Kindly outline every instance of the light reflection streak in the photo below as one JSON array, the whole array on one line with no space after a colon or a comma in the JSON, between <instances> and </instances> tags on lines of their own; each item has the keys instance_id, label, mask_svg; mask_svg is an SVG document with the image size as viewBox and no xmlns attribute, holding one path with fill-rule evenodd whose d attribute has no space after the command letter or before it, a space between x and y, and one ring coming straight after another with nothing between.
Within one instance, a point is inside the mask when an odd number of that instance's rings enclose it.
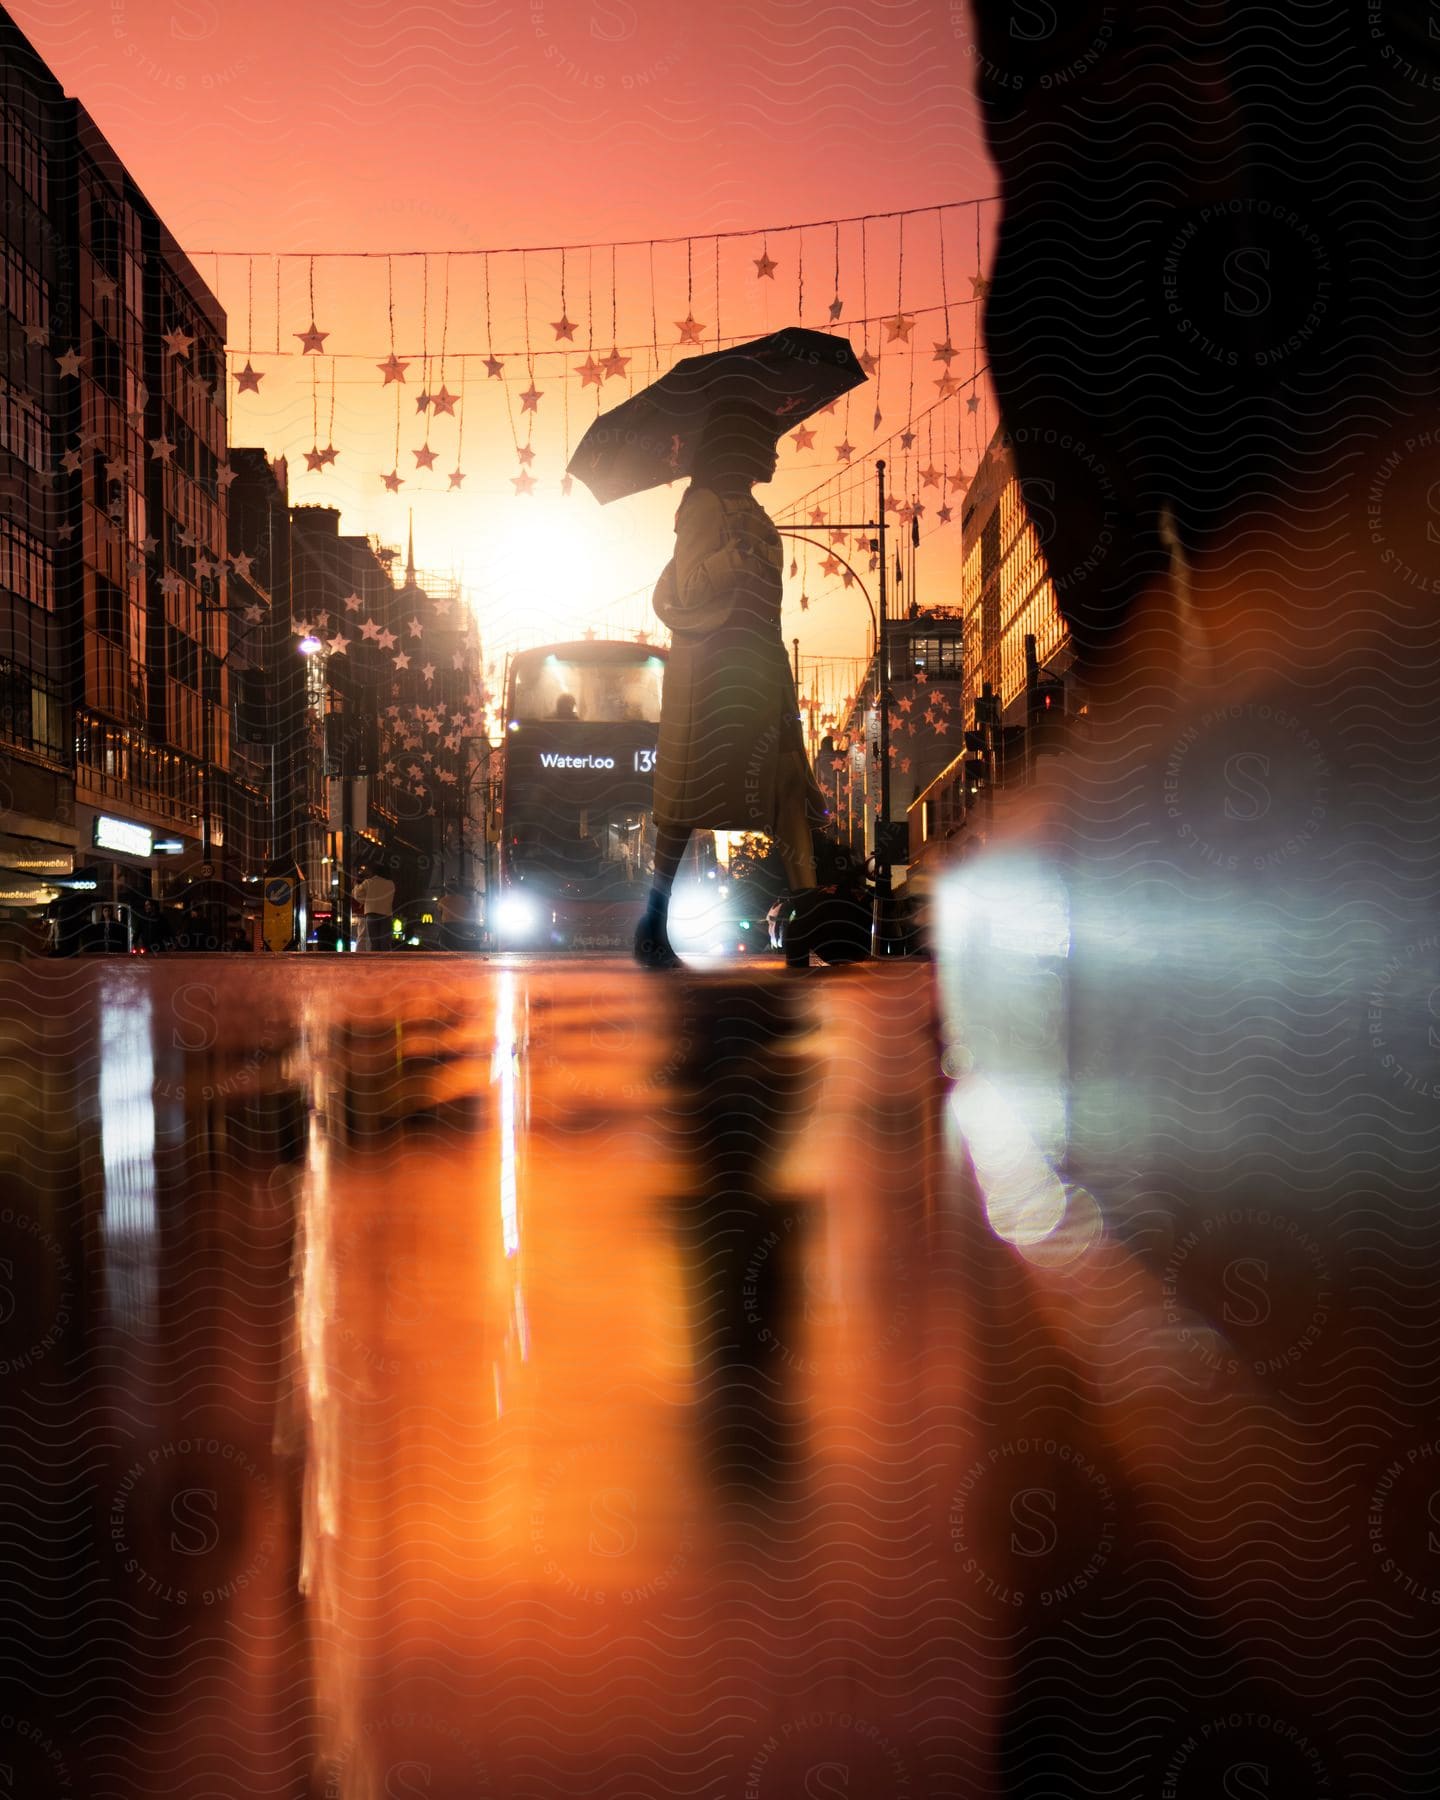
<instances>
[{"instance_id":1,"label":"light reflection streak","mask_svg":"<svg viewBox=\"0 0 1440 1800\"><path fill-rule=\"evenodd\" d=\"M938 884L940 932L948 950L959 951L981 935L992 953L1003 956L1067 958L1071 947L1069 909L1063 883L1034 857L1013 854L994 855L960 867Z\"/></svg>"},{"instance_id":2,"label":"light reflection streak","mask_svg":"<svg viewBox=\"0 0 1440 1800\"><path fill-rule=\"evenodd\" d=\"M987 1218L996 1235L1017 1247L1037 1243L1055 1231L1066 1215L1066 1197L1063 1183L1038 1148L1015 1108L989 1080L976 1076L955 1089L950 1103L962 1130L984 1199Z\"/></svg>"},{"instance_id":3,"label":"light reflection streak","mask_svg":"<svg viewBox=\"0 0 1440 1800\"><path fill-rule=\"evenodd\" d=\"M492 1079L499 1081L500 1143L499 1197L503 1242L507 1258L516 1255L520 1248L518 1205L516 1132L517 1122L516 978L512 970L504 969L498 975L495 1020L496 1039L492 1062Z\"/></svg>"},{"instance_id":4,"label":"light reflection streak","mask_svg":"<svg viewBox=\"0 0 1440 1800\"><path fill-rule=\"evenodd\" d=\"M104 1182L103 1231L106 1247L106 1280L113 1317L132 1331L144 1328L153 1313L156 1281L155 1086L152 1005L148 990L114 971L104 970L100 986L99 1105Z\"/></svg>"}]
</instances>

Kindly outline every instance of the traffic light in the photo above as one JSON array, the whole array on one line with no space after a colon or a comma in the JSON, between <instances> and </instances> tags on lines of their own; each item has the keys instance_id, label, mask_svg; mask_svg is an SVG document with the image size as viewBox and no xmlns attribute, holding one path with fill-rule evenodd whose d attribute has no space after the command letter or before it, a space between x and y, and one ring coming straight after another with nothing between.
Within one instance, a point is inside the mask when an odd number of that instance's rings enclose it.
<instances>
[{"instance_id":1,"label":"traffic light","mask_svg":"<svg viewBox=\"0 0 1440 1800\"><path fill-rule=\"evenodd\" d=\"M1065 731L1064 683L1055 677L1041 676L1031 693L1029 708L1029 726L1032 736L1032 750L1035 755L1058 753L1064 749Z\"/></svg>"}]
</instances>

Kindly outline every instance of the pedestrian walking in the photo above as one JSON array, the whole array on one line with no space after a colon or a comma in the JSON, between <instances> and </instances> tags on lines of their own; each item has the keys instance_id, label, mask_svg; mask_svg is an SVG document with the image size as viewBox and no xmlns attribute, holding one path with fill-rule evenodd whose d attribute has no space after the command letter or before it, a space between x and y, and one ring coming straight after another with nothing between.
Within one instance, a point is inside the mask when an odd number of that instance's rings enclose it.
<instances>
[{"instance_id":1,"label":"pedestrian walking","mask_svg":"<svg viewBox=\"0 0 1440 1800\"><path fill-rule=\"evenodd\" d=\"M774 841L793 893L815 888L811 829L825 817L824 799L806 758L793 672L780 629L783 557L780 535L751 489L773 478L778 462L774 414L740 400L714 413L695 452L689 486L676 513L676 551L656 587L652 605L673 634L662 695L654 800L656 841L652 889L633 942L636 959L646 967L672 967L678 963L667 936L667 915L674 880L692 830L761 831Z\"/></svg>"},{"instance_id":2,"label":"pedestrian walking","mask_svg":"<svg viewBox=\"0 0 1440 1800\"><path fill-rule=\"evenodd\" d=\"M353 891L354 903L361 908L360 930L357 936L357 949L364 951L381 951L389 949L392 941L392 922L395 900L395 883L382 872L366 867L361 870L361 878Z\"/></svg>"}]
</instances>

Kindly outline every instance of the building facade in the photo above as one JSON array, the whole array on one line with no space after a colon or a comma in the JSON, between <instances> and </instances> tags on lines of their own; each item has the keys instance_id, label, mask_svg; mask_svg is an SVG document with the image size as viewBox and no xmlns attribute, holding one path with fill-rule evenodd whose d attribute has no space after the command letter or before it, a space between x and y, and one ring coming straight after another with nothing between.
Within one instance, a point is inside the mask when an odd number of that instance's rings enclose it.
<instances>
[{"instance_id":1,"label":"building facade","mask_svg":"<svg viewBox=\"0 0 1440 1800\"><path fill-rule=\"evenodd\" d=\"M823 739L814 763L839 836L866 855L874 849L876 819L904 820L909 803L951 759L962 732L965 645L964 624L959 607L941 604L929 607L911 606L906 616L887 622L887 733L882 733L875 658L871 658L850 708L833 733ZM889 815L882 815L881 746L889 756Z\"/></svg>"},{"instance_id":2,"label":"building facade","mask_svg":"<svg viewBox=\"0 0 1440 1800\"><path fill-rule=\"evenodd\" d=\"M1003 425L992 439L965 494L962 511L962 613L965 645L964 710L967 728L975 728L978 699L995 699L1002 724L1024 725L1028 718L1027 696L1038 672L1061 678L1070 664L1070 651L1034 518L1016 471ZM1063 496L1031 495L1035 507L1063 504ZM1027 660L1027 639L1033 639L1033 663Z\"/></svg>"},{"instance_id":3,"label":"building facade","mask_svg":"<svg viewBox=\"0 0 1440 1800\"><path fill-rule=\"evenodd\" d=\"M66 94L9 18L0 12L0 135L4 149L0 399L0 673L4 686L4 781L0 867L27 860L4 848L12 837L49 847L27 855L60 880L84 867L115 898L152 894L178 869L198 871L218 827L214 796L230 760L226 514L225 319L220 307L85 109ZM7 878L4 899L14 905L37 896Z\"/></svg>"},{"instance_id":4,"label":"building facade","mask_svg":"<svg viewBox=\"0 0 1440 1800\"><path fill-rule=\"evenodd\" d=\"M1064 505L1064 495L1023 492L1003 425L995 434L966 491L962 512L962 585L963 655L960 740L953 756L915 795L908 813L911 865L936 860L965 832L973 843L984 840L999 792L1032 778L1038 756L1061 749L1085 702L1071 678L1072 652L1043 552L1041 528L1051 507Z\"/></svg>"}]
</instances>

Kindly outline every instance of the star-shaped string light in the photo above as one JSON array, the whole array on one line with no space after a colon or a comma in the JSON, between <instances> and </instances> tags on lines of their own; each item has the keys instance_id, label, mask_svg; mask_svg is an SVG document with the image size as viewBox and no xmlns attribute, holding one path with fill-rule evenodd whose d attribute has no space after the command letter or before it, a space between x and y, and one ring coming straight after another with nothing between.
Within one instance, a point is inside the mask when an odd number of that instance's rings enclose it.
<instances>
[{"instance_id":1,"label":"star-shaped string light","mask_svg":"<svg viewBox=\"0 0 1440 1800\"><path fill-rule=\"evenodd\" d=\"M934 353L933 360L944 362L948 368L949 363L958 353L948 338L943 343L937 342L934 346Z\"/></svg>"},{"instance_id":2,"label":"star-shaped string light","mask_svg":"<svg viewBox=\"0 0 1440 1800\"><path fill-rule=\"evenodd\" d=\"M459 396L450 393L447 387L442 382L442 387L437 393L430 397L432 407L436 416L445 415L454 416L455 408L455 403Z\"/></svg>"},{"instance_id":3,"label":"star-shaped string light","mask_svg":"<svg viewBox=\"0 0 1440 1800\"><path fill-rule=\"evenodd\" d=\"M433 468L438 453L430 448L427 444L412 452L418 468L429 470Z\"/></svg>"},{"instance_id":4,"label":"star-shaped string light","mask_svg":"<svg viewBox=\"0 0 1440 1800\"><path fill-rule=\"evenodd\" d=\"M972 291L972 298L977 299L983 298L989 293L989 280L982 275L970 276Z\"/></svg>"},{"instance_id":5,"label":"star-shaped string light","mask_svg":"<svg viewBox=\"0 0 1440 1800\"><path fill-rule=\"evenodd\" d=\"M483 361L488 376L492 378L500 378L503 374L503 362L492 354Z\"/></svg>"},{"instance_id":6,"label":"star-shaped string light","mask_svg":"<svg viewBox=\"0 0 1440 1800\"><path fill-rule=\"evenodd\" d=\"M543 396L543 391L537 389L532 376L529 387L521 393L520 398L522 406L522 412L529 412L534 413L538 411L538 402Z\"/></svg>"},{"instance_id":7,"label":"star-shaped string light","mask_svg":"<svg viewBox=\"0 0 1440 1800\"><path fill-rule=\"evenodd\" d=\"M388 473L382 473L382 480L387 490L391 492L398 492L399 487L404 484L404 479L398 475L398 468Z\"/></svg>"},{"instance_id":8,"label":"star-shaped string light","mask_svg":"<svg viewBox=\"0 0 1440 1800\"><path fill-rule=\"evenodd\" d=\"M329 333L318 330L313 318L307 331L293 334L302 342L302 354L321 354L323 345Z\"/></svg>"},{"instance_id":9,"label":"star-shaped string light","mask_svg":"<svg viewBox=\"0 0 1440 1800\"><path fill-rule=\"evenodd\" d=\"M195 341L193 336L184 332L178 326L170 331L162 334L162 340L165 344L167 357L188 357Z\"/></svg>"},{"instance_id":10,"label":"star-shaped string light","mask_svg":"<svg viewBox=\"0 0 1440 1800\"><path fill-rule=\"evenodd\" d=\"M631 359L620 354L617 347L613 345L610 355L603 361L602 365L607 379L623 376Z\"/></svg>"},{"instance_id":11,"label":"star-shaped string light","mask_svg":"<svg viewBox=\"0 0 1440 1800\"><path fill-rule=\"evenodd\" d=\"M814 431L803 425L791 434L791 440L799 451L808 449L813 445L815 436Z\"/></svg>"},{"instance_id":12,"label":"star-shaped string light","mask_svg":"<svg viewBox=\"0 0 1440 1800\"><path fill-rule=\"evenodd\" d=\"M592 353L585 362L577 367L582 379L582 388L592 384L600 387L604 374L604 368L596 362Z\"/></svg>"},{"instance_id":13,"label":"star-shaped string light","mask_svg":"<svg viewBox=\"0 0 1440 1800\"><path fill-rule=\"evenodd\" d=\"M898 313L884 322L888 334L887 342L908 341L915 322L914 315Z\"/></svg>"},{"instance_id":14,"label":"star-shaped string light","mask_svg":"<svg viewBox=\"0 0 1440 1800\"><path fill-rule=\"evenodd\" d=\"M572 341L576 327L575 322L570 321L562 308L562 315L560 319L552 322L557 341L561 340Z\"/></svg>"},{"instance_id":15,"label":"star-shaped string light","mask_svg":"<svg viewBox=\"0 0 1440 1800\"><path fill-rule=\"evenodd\" d=\"M523 470L518 476L511 478L517 496L530 494L536 485L535 478Z\"/></svg>"},{"instance_id":16,"label":"star-shaped string light","mask_svg":"<svg viewBox=\"0 0 1440 1800\"><path fill-rule=\"evenodd\" d=\"M843 302L838 295L829 303L829 317L832 322L838 321L843 311Z\"/></svg>"},{"instance_id":17,"label":"star-shaped string light","mask_svg":"<svg viewBox=\"0 0 1440 1800\"><path fill-rule=\"evenodd\" d=\"M687 313L687 317L682 321L675 322L680 335L677 341L682 344L700 345L702 341L701 334L704 326L694 320L692 314Z\"/></svg>"},{"instance_id":18,"label":"star-shaped string light","mask_svg":"<svg viewBox=\"0 0 1440 1800\"><path fill-rule=\"evenodd\" d=\"M466 477L463 469L457 468L449 473L449 490L455 490L461 487Z\"/></svg>"},{"instance_id":19,"label":"star-shaped string light","mask_svg":"<svg viewBox=\"0 0 1440 1800\"><path fill-rule=\"evenodd\" d=\"M392 351L386 361L376 365L385 377L383 385L387 386L394 382L404 382L408 361L402 360Z\"/></svg>"},{"instance_id":20,"label":"star-shaped string light","mask_svg":"<svg viewBox=\"0 0 1440 1800\"><path fill-rule=\"evenodd\" d=\"M753 259L757 272L757 279L765 278L774 280L774 272L778 265L775 261L769 258L768 251L764 251L759 259Z\"/></svg>"},{"instance_id":21,"label":"star-shaped string light","mask_svg":"<svg viewBox=\"0 0 1440 1800\"><path fill-rule=\"evenodd\" d=\"M254 370L252 363L248 357L245 367L237 372L237 393L252 392L258 394L260 390L260 383L264 376L263 372Z\"/></svg>"},{"instance_id":22,"label":"star-shaped string light","mask_svg":"<svg viewBox=\"0 0 1440 1800\"><path fill-rule=\"evenodd\" d=\"M853 458L854 448L847 439L837 446L837 459L848 462Z\"/></svg>"},{"instance_id":23,"label":"star-shaped string light","mask_svg":"<svg viewBox=\"0 0 1440 1800\"><path fill-rule=\"evenodd\" d=\"M56 357L57 366L61 374L70 377L78 377L79 370L86 359L81 355L78 345L70 350Z\"/></svg>"},{"instance_id":24,"label":"star-shaped string light","mask_svg":"<svg viewBox=\"0 0 1440 1800\"><path fill-rule=\"evenodd\" d=\"M303 453L305 458L307 472L323 470L326 465L325 453L318 446L313 446L310 451Z\"/></svg>"}]
</instances>

